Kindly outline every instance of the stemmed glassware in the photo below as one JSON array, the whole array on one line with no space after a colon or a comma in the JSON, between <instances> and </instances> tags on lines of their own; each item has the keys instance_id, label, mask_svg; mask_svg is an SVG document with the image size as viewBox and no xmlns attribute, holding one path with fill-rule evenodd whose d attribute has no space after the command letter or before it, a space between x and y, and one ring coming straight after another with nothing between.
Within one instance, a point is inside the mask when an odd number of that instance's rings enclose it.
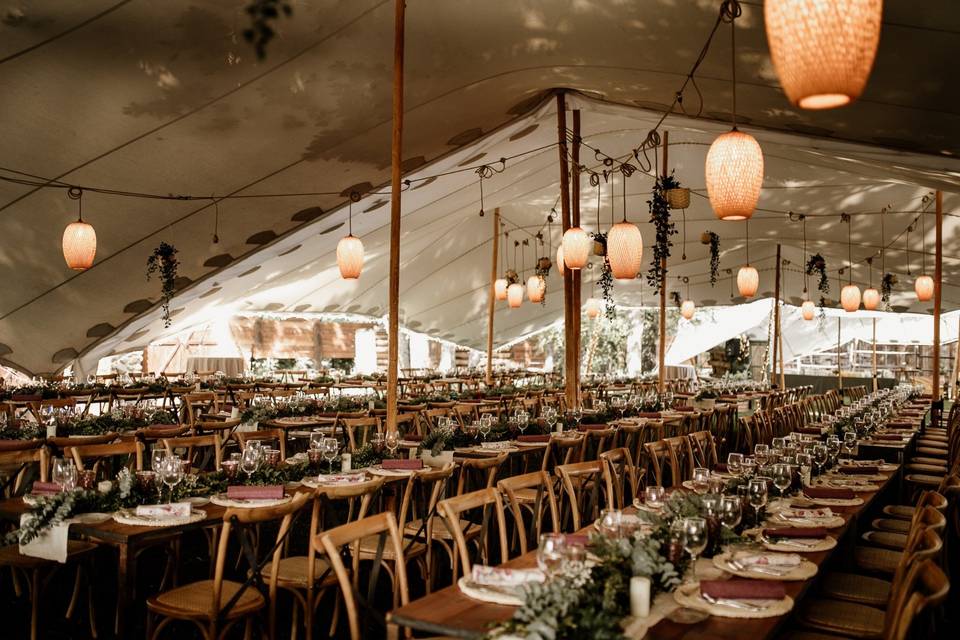
<instances>
[{"instance_id":1,"label":"stemmed glassware","mask_svg":"<svg viewBox=\"0 0 960 640\"><path fill-rule=\"evenodd\" d=\"M385 437L385 445L390 454L391 457L395 457L396 452L399 446L399 439L397 431L388 431ZM330 438L335 442L337 440Z\"/></svg>"},{"instance_id":2,"label":"stemmed glassware","mask_svg":"<svg viewBox=\"0 0 960 640\"><path fill-rule=\"evenodd\" d=\"M778 489L780 498L783 498L786 490L792 483L792 469L789 464L781 463L777 463L772 466L772 477L774 486Z\"/></svg>"},{"instance_id":3,"label":"stemmed glassware","mask_svg":"<svg viewBox=\"0 0 960 640\"><path fill-rule=\"evenodd\" d=\"M818 475L822 474L825 465L828 459L828 450L826 445L822 444L818 444L813 447L812 455L813 459L817 466L817 473Z\"/></svg>"},{"instance_id":4,"label":"stemmed glassware","mask_svg":"<svg viewBox=\"0 0 960 640\"><path fill-rule=\"evenodd\" d=\"M557 419L557 413L555 408L551 406L548 406L543 409L542 415L549 432L552 432Z\"/></svg>"},{"instance_id":5,"label":"stemmed glassware","mask_svg":"<svg viewBox=\"0 0 960 640\"><path fill-rule=\"evenodd\" d=\"M517 422L518 428L522 436L529 423L529 413L525 411L519 411L517 414Z\"/></svg>"},{"instance_id":6,"label":"stemmed glassware","mask_svg":"<svg viewBox=\"0 0 960 640\"><path fill-rule=\"evenodd\" d=\"M740 498L736 496L722 496L719 509L719 519L721 524L732 530L740 523L742 516L742 508Z\"/></svg>"},{"instance_id":7,"label":"stemmed glassware","mask_svg":"<svg viewBox=\"0 0 960 640\"><path fill-rule=\"evenodd\" d=\"M755 512L756 524L760 526L760 511L767 503L768 490L767 483L767 478L763 477L755 477L750 480L748 486L748 499Z\"/></svg>"},{"instance_id":8,"label":"stemmed glassware","mask_svg":"<svg viewBox=\"0 0 960 640\"><path fill-rule=\"evenodd\" d=\"M704 495L709 488L710 470L705 468L698 467L694 469L691 482L694 492L700 495Z\"/></svg>"},{"instance_id":9,"label":"stemmed glassware","mask_svg":"<svg viewBox=\"0 0 960 640\"><path fill-rule=\"evenodd\" d=\"M697 570L696 565L698 556L703 552L706 547L708 540L706 520L701 517L689 517L683 519L682 526L682 544L685 551L690 554L691 558L692 576L694 582L697 577Z\"/></svg>"},{"instance_id":10,"label":"stemmed glassware","mask_svg":"<svg viewBox=\"0 0 960 640\"><path fill-rule=\"evenodd\" d=\"M843 451L847 456L852 457L856 451L857 441L857 436L855 431L845 431L842 446Z\"/></svg>"},{"instance_id":11,"label":"stemmed glassware","mask_svg":"<svg viewBox=\"0 0 960 640\"><path fill-rule=\"evenodd\" d=\"M743 454L738 452L732 452L728 454L727 461L727 468L728 472L736 476L740 475L742 471L742 465L744 458Z\"/></svg>"},{"instance_id":12,"label":"stemmed glassware","mask_svg":"<svg viewBox=\"0 0 960 640\"><path fill-rule=\"evenodd\" d=\"M644 503L649 509L658 510L663 506L665 498L665 489L661 486L652 485L645 488L644 497Z\"/></svg>"},{"instance_id":13,"label":"stemmed glassware","mask_svg":"<svg viewBox=\"0 0 960 640\"><path fill-rule=\"evenodd\" d=\"M246 474L248 482L253 473L255 473L260 465L261 457L260 447L252 446L255 441L248 441L241 455L240 464L240 470Z\"/></svg>"},{"instance_id":14,"label":"stemmed glassware","mask_svg":"<svg viewBox=\"0 0 960 640\"><path fill-rule=\"evenodd\" d=\"M620 536L622 524L622 512L617 509L604 509L601 513L599 525L599 530L609 537L616 538Z\"/></svg>"},{"instance_id":15,"label":"stemmed glassware","mask_svg":"<svg viewBox=\"0 0 960 640\"><path fill-rule=\"evenodd\" d=\"M549 578L554 576L562 569L564 558L565 537L561 534L555 533L545 533L540 536L539 543L536 556L538 568Z\"/></svg>"},{"instance_id":16,"label":"stemmed glassware","mask_svg":"<svg viewBox=\"0 0 960 640\"><path fill-rule=\"evenodd\" d=\"M324 438L321 444L320 450L323 457L328 462L328 474L332 472L332 465L339 452L339 444L335 438Z\"/></svg>"},{"instance_id":17,"label":"stemmed glassware","mask_svg":"<svg viewBox=\"0 0 960 640\"><path fill-rule=\"evenodd\" d=\"M754 448L754 457L758 469L762 470L769 461L770 451L769 445L764 444L756 444Z\"/></svg>"},{"instance_id":18,"label":"stemmed glassware","mask_svg":"<svg viewBox=\"0 0 960 640\"><path fill-rule=\"evenodd\" d=\"M160 464L160 478L164 485L165 483L169 490L169 498L168 503L172 503L173 493L174 487L183 479L184 473L181 461L180 456L171 454L166 456Z\"/></svg>"}]
</instances>

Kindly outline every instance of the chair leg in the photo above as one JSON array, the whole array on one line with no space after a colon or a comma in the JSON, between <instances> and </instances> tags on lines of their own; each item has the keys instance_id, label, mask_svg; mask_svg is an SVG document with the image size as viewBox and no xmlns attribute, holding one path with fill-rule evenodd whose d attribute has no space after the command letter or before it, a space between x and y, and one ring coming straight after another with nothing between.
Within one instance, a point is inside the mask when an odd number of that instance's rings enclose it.
<instances>
[{"instance_id":1,"label":"chair leg","mask_svg":"<svg viewBox=\"0 0 960 640\"><path fill-rule=\"evenodd\" d=\"M40 595L40 573L38 569L31 570L31 640L37 640L38 636L38 619Z\"/></svg>"},{"instance_id":2,"label":"chair leg","mask_svg":"<svg viewBox=\"0 0 960 640\"><path fill-rule=\"evenodd\" d=\"M87 579L87 591L88 613L88 619L91 637L94 640L98 639L96 620L96 616L94 604L94 594L93 577L94 573L92 569L93 563L91 557L91 570Z\"/></svg>"},{"instance_id":3,"label":"chair leg","mask_svg":"<svg viewBox=\"0 0 960 640\"><path fill-rule=\"evenodd\" d=\"M73 616L79 595L82 579L82 565L78 565L76 571L73 592L66 611L65 616L66 619L71 619Z\"/></svg>"}]
</instances>

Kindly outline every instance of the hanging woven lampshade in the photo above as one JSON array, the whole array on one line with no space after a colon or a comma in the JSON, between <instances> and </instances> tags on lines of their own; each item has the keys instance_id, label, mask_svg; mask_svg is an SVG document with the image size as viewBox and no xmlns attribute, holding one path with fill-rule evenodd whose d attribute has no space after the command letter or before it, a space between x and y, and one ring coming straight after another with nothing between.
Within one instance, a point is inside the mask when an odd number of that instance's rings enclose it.
<instances>
[{"instance_id":1,"label":"hanging woven lampshade","mask_svg":"<svg viewBox=\"0 0 960 640\"><path fill-rule=\"evenodd\" d=\"M524 286L518 283L513 283L507 288L508 304L510 308L517 308L521 306L524 294Z\"/></svg>"},{"instance_id":2,"label":"hanging woven lampshade","mask_svg":"<svg viewBox=\"0 0 960 640\"><path fill-rule=\"evenodd\" d=\"M756 293L759 286L759 276L757 270L748 264L740 268L737 277L737 285L740 295L746 298L752 298Z\"/></svg>"},{"instance_id":3,"label":"hanging woven lampshade","mask_svg":"<svg viewBox=\"0 0 960 640\"><path fill-rule=\"evenodd\" d=\"M918 301L923 302L931 300L934 294L934 280L928 275L925 274L918 276L915 282L915 290Z\"/></svg>"},{"instance_id":4,"label":"hanging woven lampshade","mask_svg":"<svg viewBox=\"0 0 960 640\"><path fill-rule=\"evenodd\" d=\"M587 316L591 318L595 318L599 316L602 309L602 305L601 301L592 297L587 299L585 303L585 311Z\"/></svg>"},{"instance_id":5,"label":"hanging woven lampshade","mask_svg":"<svg viewBox=\"0 0 960 640\"><path fill-rule=\"evenodd\" d=\"M717 218L724 220L743 220L751 217L758 201L764 174L764 161L762 151L757 141L750 135L734 129L719 136L712 144L706 157L705 173L709 200Z\"/></svg>"},{"instance_id":6,"label":"hanging woven lampshade","mask_svg":"<svg viewBox=\"0 0 960 640\"><path fill-rule=\"evenodd\" d=\"M585 230L580 227L571 227L564 232L561 248L563 252L563 256L565 267L575 271L583 268L587 264L590 250L592 246L592 240Z\"/></svg>"},{"instance_id":7,"label":"hanging woven lampshade","mask_svg":"<svg viewBox=\"0 0 960 640\"><path fill-rule=\"evenodd\" d=\"M848 312L854 312L858 310L861 302L861 292L858 286L851 283L842 287L840 299L842 308Z\"/></svg>"},{"instance_id":8,"label":"hanging woven lampshade","mask_svg":"<svg viewBox=\"0 0 960 640\"><path fill-rule=\"evenodd\" d=\"M613 225L608 233L607 244L607 254L613 277L617 279L634 279L640 271L642 265L643 243L642 235L638 227L634 224L625 220Z\"/></svg>"},{"instance_id":9,"label":"hanging woven lampshade","mask_svg":"<svg viewBox=\"0 0 960 640\"><path fill-rule=\"evenodd\" d=\"M507 293L508 281L504 278L498 278L494 283L494 287L495 299L499 301L506 300L507 298Z\"/></svg>"},{"instance_id":10,"label":"hanging woven lampshade","mask_svg":"<svg viewBox=\"0 0 960 640\"><path fill-rule=\"evenodd\" d=\"M874 288L870 287L863 291L862 298L863 305L866 310L876 310L879 306L881 299L881 294Z\"/></svg>"},{"instance_id":11,"label":"hanging woven lampshade","mask_svg":"<svg viewBox=\"0 0 960 640\"><path fill-rule=\"evenodd\" d=\"M556 262L558 269L559 274L562 278L564 276L565 268L563 248L562 244L557 248L556 258Z\"/></svg>"},{"instance_id":12,"label":"hanging woven lampshade","mask_svg":"<svg viewBox=\"0 0 960 640\"><path fill-rule=\"evenodd\" d=\"M364 249L362 241L358 238L352 235L348 235L340 240L337 247L337 261L342 279L355 279L359 278L363 266L364 258Z\"/></svg>"},{"instance_id":13,"label":"hanging woven lampshade","mask_svg":"<svg viewBox=\"0 0 960 640\"><path fill-rule=\"evenodd\" d=\"M815 314L815 304L809 300L805 300L801 306L801 312L803 319L808 321L813 319Z\"/></svg>"},{"instance_id":14,"label":"hanging woven lampshade","mask_svg":"<svg viewBox=\"0 0 960 640\"><path fill-rule=\"evenodd\" d=\"M881 28L882 0L767 0L763 6L769 49L780 82L791 103L807 109L827 109L845 105L859 97L865 87L876 54Z\"/></svg>"},{"instance_id":15,"label":"hanging woven lampshade","mask_svg":"<svg viewBox=\"0 0 960 640\"><path fill-rule=\"evenodd\" d=\"M62 250L67 266L71 269L78 271L84 271L93 265L96 252L96 234L93 226L79 219L66 226L62 238Z\"/></svg>"},{"instance_id":16,"label":"hanging woven lampshade","mask_svg":"<svg viewBox=\"0 0 960 640\"><path fill-rule=\"evenodd\" d=\"M689 320L694 316L696 308L695 304L693 300L687 299L682 302L680 310L681 316L686 319Z\"/></svg>"},{"instance_id":17,"label":"hanging woven lampshade","mask_svg":"<svg viewBox=\"0 0 960 640\"><path fill-rule=\"evenodd\" d=\"M544 278L538 275L533 275L528 278L527 283L527 293L528 297L531 302L538 303L542 301L545 293L546 284Z\"/></svg>"}]
</instances>

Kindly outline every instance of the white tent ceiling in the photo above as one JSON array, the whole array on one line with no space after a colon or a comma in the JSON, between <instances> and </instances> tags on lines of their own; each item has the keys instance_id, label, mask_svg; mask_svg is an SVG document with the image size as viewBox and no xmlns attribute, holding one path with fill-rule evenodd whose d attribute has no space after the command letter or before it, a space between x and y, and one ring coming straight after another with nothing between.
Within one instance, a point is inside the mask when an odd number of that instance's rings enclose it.
<instances>
[{"instance_id":1,"label":"white tent ceiling","mask_svg":"<svg viewBox=\"0 0 960 640\"><path fill-rule=\"evenodd\" d=\"M392 2L370 0L298 2L260 64L238 34L245 25L243 2L210 0L124 3L79 27L70 29L115 5L109 1L24 2L0 22L0 78L4 87L0 167L75 184L163 194L236 195L374 190L388 179ZM718 2L567 0L497 3L464 0L440 3L408 2L406 167L415 187L403 194L402 321L409 327L482 348L491 218L479 218L474 166L555 143L555 113L543 92L562 86L586 93L569 101L583 110L583 136L590 144L616 156L638 145L682 80L715 19ZM99 233L97 264L85 273L70 273L59 254L59 236L75 210L62 191L0 183L0 236L7 239L0 257L0 357L32 373L56 369L82 355L85 368L104 355L140 348L157 337L236 310L347 311L385 313L389 198L374 193L355 206L354 229L367 246L367 264L359 283L337 279L333 252L347 214L340 195L234 199L220 203L220 245L210 247L215 209L206 202L126 198L87 193L83 212ZM932 187L955 191L960 185L960 120L950 66L957 50L960 14L948 0L913 8L888 2L876 66L865 97L845 110L803 113L791 107L776 84L765 43L760 3L746 3L738 38L739 118L762 143L766 158L764 192L750 229L751 259L761 270L761 293L771 292L775 243L784 244L787 298L800 295L801 225L787 222L786 210L807 214L811 249L823 253L833 271L847 255L839 211L854 212L855 262L881 246L878 211L885 206L886 241L903 231ZM705 284L708 256L699 234L707 228L721 235L721 267L735 269L744 261L744 224L716 222L704 197L703 157L729 111L729 35L721 30L697 78L705 101L702 119L670 116L671 166L684 184L698 190L687 216L687 261L680 261L678 236L670 274L691 276L691 293L702 304L729 302L729 283ZM555 146L516 159L486 184L486 210L499 206L508 220L532 232L541 227L557 196L558 172ZM177 245L182 265L173 328L159 322L158 283L144 281L145 258L162 239ZM556 273L549 277L547 305L497 310L498 345L550 322L561 314ZM948 309L960 306L957 223L950 215L945 220L945 298ZM628 213L651 242L645 202L653 180L638 174L628 181ZM616 286L616 299L626 304L653 303L638 281ZM902 238L888 254L887 269L901 275L901 290L909 289ZM893 298L897 307L926 312L903 290ZM595 194L586 189L581 203L591 229ZM416 179L458 168L463 171L433 181ZM947 213L958 210L956 195L946 195ZM857 269L856 281L867 281L866 268Z\"/></svg>"}]
</instances>

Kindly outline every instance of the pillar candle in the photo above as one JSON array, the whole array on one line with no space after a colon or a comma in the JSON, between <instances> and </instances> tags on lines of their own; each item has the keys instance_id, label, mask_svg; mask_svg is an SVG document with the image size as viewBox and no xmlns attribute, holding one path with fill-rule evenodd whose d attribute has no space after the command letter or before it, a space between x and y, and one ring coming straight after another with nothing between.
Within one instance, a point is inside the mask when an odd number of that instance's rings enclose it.
<instances>
[{"instance_id":1,"label":"pillar candle","mask_svg":"<svg viewBox=\"0 0 960 640\"><path fill-rule=\"evenodd\" d=\"M651 584L650 578L641 576L631 577L629 594L630 600L631 615L635 617L645 617L649 616L650 608Z\"/></svg>"}]
</instances>

